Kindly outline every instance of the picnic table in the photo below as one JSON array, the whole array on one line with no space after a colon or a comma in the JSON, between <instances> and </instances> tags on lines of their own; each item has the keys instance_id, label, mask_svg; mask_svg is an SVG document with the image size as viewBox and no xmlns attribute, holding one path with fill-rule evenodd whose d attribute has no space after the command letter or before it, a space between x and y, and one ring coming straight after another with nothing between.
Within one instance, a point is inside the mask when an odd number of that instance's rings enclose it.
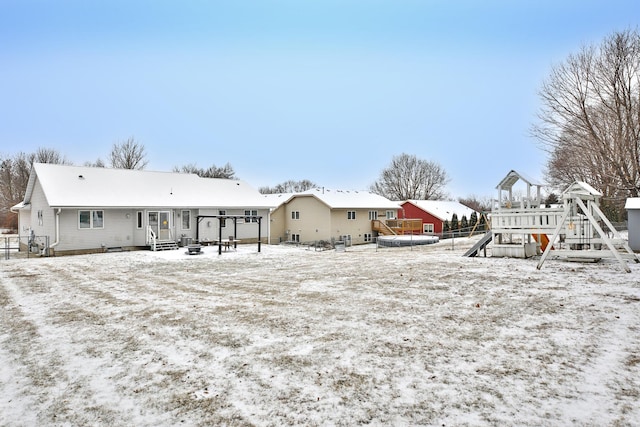
<instances>
[{"instance_id":1,"label":"picnic table","mask_svg":"<svg viewBox=\"0 0 640 427\"><path fill-rule=\"evenodd\" d=\"M235 243L237 243L241 241L238 239L219 239L215 241L216 246L217 245L225 247L225 251L228 251L233 243L235 249Z\"/></svg>"}]
</instances>

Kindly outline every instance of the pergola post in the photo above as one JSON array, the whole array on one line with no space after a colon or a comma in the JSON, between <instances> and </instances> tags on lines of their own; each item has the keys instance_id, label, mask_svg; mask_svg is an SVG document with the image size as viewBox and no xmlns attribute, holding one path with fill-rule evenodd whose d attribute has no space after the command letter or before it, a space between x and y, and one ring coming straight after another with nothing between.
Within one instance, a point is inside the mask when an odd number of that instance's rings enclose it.
<instances>
[{"instance_id":1,"label":"pergola post","mask_svg":"<svg viewBox=\"0 0 640 427\"><path fill-rule=\"evenodd\" d=\"M258 218L258 252L261 252L261 221L262 217L260 215Z\"/></svg>"}]
</instances>

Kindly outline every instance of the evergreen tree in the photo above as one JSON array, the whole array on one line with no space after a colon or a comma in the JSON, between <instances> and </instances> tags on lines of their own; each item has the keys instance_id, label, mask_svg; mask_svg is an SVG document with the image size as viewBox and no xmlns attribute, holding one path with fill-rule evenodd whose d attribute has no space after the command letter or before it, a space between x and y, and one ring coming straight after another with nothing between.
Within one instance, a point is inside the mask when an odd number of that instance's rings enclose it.
<instances>
[{"instance_id":1,"label":"evergreen tree","mask_svg":"<svg viewBox=\"0 0 640 427\"><path fill-rule=\"evenodd\" d=\"M456 213L454 213L451 220L450 225L452 232L459 230L459 221Z\"/></svg>"},{"instance_id":2,"label":"evergreen tree","mask_svg":"<svg viewBox=\"0 0 640 427\"><path fill-rule=\"evenodd\" d=\"M485 215L481 215L479 219L480 223L478 229L481 230L486 230L487 228L486 219Z\"/></svg>"},{"instance_id":3,"label":"evergreen tree","mask_svg":"<svg viewBox=\"0 0 640 427\"><path fill-rule=\"evenodd\" d=\"M466 233L469 231L469 223L467 219L466 215L463 215L461 219L460 226L462 231Z\"/></svg>"},{"instance_id":4,"label":"evergreen tree","mask_svg":"<svg viewBox=\"0 0 640 427\"><path fill-rule=\"evenodd\" d=\"M478 221L478 217L476 212L474 210L470 216L469 225L472 227L476 225ZM478 228L477 226L476 229Z\"/></svg>"},{"instance_id":5,"label":"evergreen tree","mask_svg":"<svg viewBox=\"0 0 640 427\"><path fill-rule=\"evenodd\" d=\"M550 193L545 200L545 204L547 208L550 208L552 204L557 204L559 203L559 199L558 195L554 193Z\"/></svg>"}]
</instances>

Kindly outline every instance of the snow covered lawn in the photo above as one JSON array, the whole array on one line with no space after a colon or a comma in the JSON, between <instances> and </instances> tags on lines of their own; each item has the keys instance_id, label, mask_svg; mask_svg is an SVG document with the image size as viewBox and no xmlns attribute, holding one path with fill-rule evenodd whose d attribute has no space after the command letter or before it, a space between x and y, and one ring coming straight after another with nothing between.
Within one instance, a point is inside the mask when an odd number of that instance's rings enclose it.
<instances>
[{"instance_id":1,"label":"snow covered lawn","mask_svg":"<svg viewBox=\"0 0 640 427\"><path fill-rule=\"evenodd\" d=\"M0 426L65 425L120 426L207 425L526 425L639 425L640 410L640 264L631 264L632 274L623 273L616 262L581 264L549 260L539 272L535 260L461 257L474 238L411 248L354 247L342 252L262 245L262 254L251 244L219 256L215 247L204 247L202 255L187 256L184 250L163 253L137 252L20 260L0 260Z\"/></svg>"}]
</instances>

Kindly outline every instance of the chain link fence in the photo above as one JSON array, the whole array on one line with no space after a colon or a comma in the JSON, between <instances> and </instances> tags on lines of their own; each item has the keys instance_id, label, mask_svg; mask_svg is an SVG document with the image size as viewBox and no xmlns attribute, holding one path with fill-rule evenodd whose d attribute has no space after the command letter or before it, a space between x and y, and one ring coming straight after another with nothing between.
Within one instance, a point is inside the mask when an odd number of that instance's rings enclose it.
<instances>
[{"instance_id":1,"label":"chain link fence","mask_svg":"<svg viewBox=\"0 0 640 427\"><path fill-rule=\"evenodd\" d=\"M49 236L29 236L7 235L1 238L1 245L0 249L3 253L2 258L6 260L20 258L29 258L34 257L49 256L50 241Z\"/></svg>"}]
</instances>

